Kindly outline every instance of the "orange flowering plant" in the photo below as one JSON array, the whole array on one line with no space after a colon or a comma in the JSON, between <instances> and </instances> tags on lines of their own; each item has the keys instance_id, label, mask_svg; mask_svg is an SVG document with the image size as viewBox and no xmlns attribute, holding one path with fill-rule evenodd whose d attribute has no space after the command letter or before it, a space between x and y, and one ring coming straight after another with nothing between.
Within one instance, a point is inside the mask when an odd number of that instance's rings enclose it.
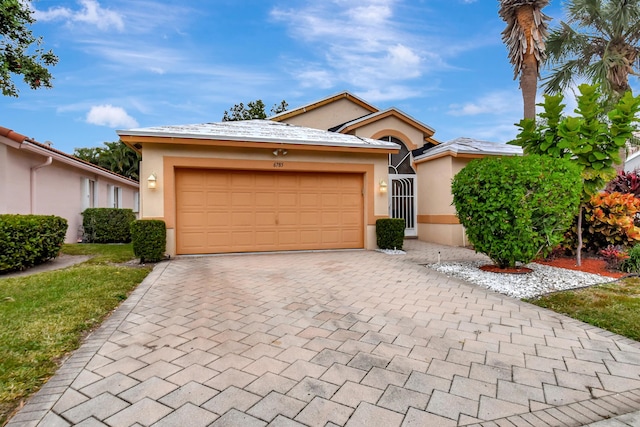
<instances>
[{"instance_id":1,"label":"orange flowering plant","mask_svg":"<svg viewBox=\"0 0 640 427\"><path fill-rule=\"evenodd\" d=\"M601 192L592 196L590 200L585 206L585 219L588 226L586 231L590 235L588 240L593 247L604 247L611 245L632 246L640 242L640 228L636 224L636 219L640 210L640 199L631 194Z\"/></svg>"}]
</instances>

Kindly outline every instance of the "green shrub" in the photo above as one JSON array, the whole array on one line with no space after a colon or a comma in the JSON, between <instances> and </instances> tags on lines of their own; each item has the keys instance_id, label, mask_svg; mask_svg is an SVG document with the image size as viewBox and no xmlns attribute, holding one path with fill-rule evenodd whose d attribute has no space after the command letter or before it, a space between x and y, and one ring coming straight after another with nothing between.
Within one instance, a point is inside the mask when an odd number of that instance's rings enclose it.
<instances>
[{"instance_id":1,"label":"green shrub","mask_svg":"<svg viewBox=\"0 0 640 427\"><path fill-rule=\"evenodd\" d=\"M0 215L0 273L25 269L57 257L64 242L68 225L66 219L55 216L33 215Z\"/></svg>"},{"instance_id":2,"label":"green shrub","mask_svg":"<svg viewBox=\"0 0 640 427\"><path fill-rule=\"evenodd\" d=\"M163 220L138 220L131 223L131 234L133 242L133 250L135 255L140 258L140 262L157 262L163 260L166 246L166 226Z\"/></svg>"},{"instance_id":3,"label":"green shrub","mask_svg":"<svg viewBox=\"0 0 640 427\"><path fill-rule=\"evenodd\" d=\"M130 226L131 222L135 221L135 215L131 209L103 208L88 208L82 213L83 217L84 241L88 243L127 243L131 242Z\"/></svg>"},{"instance_id":4,"label":"green shrub","mask_svg":"<svg viewBox=\"0 0 640 427\"><path fill-rule=\"evenodd\" d=\"M486 254L501 268L515 267L518 262L527 263L539 256L546 256L563 238L563 234L570 226L577 213L582 189L579 169L568 160L531 155L522 157L486 158L472 161L454 177L452 185L453 201L459 219L476 251Z\"/></svg>"},{"instance_id":5,"label":"green shrub","mask_svg":"<svg viewBox=\"0 0 640 427\"><path fill-rule=\"evenodd\" d=\"M401 250L403 246L405 226L405 220L400 218L385 218L376 220L376 225L377 245L382 249L394 249Z\"/></svg>"},{"instance_id":6,"label":"green shrub","mask_svg":"<svg viewBox=\"0 0 640 427\"><path fill-rule=\"evenodd\" d=\"M628 258L623 260L620 264L620 270L625 272L632 273L640 273L640 244L639 244L632 247L627 253Z\"/></svg>"}]
</instances>

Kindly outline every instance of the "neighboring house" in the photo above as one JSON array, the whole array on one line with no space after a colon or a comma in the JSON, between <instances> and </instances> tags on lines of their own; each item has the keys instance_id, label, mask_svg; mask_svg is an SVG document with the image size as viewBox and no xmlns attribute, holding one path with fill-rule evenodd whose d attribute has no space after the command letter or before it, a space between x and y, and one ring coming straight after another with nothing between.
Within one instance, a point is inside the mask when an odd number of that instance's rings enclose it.
<instances>
[{"instance_id":1,"label":"neighboring house","mask_svg":"<svg viewBox=\"0 0 640 427\"><path fill-rule=\"evenodd\" d=\"M65 242L72 243L81 240L82 220L81 212L90 207L106 207L129 208L137 212L139 203L139 186L137 182L53 148L48 144L43 144L7 128L0 127L0 214L25 214L56 215L67 219L68 227Z\"/></svg>"},{"instance_id":2,"label":"neighboring house","mask_svg":"<svg viewBox=\"0 0 640 427\"><path fill-rule=\"evenodd\" d=\"M519 147L462 139L443 144L433 138L435 130L396 108L381 110L348 92L344 92L263 120L152 127L117 131L121 140L142 154L141 177L143 184L141 188L141 218L163 219L167 225L167 251L169 255L211 253L354 248L376 249L375 220L391 216L405 219L405 236L415 236L422 240L453 245L465 245L464 234L451 205L450 179L471 159L491 155L520 154Z\"/></svg>"}]
</instances>

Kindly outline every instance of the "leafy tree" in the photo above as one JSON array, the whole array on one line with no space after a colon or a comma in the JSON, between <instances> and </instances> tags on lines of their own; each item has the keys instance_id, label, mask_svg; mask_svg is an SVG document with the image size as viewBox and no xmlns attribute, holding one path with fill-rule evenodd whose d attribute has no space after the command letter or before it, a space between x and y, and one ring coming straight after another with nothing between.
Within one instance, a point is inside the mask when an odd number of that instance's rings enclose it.
<instances>
[{"instance_id":1,"label":"leafy tree","mask_svg":"<svg viewBox=\"0 0 640 427\"><path fill-rule=\"evenodd\" d=\"M472 161L454 177L452 185L453 201L459 219L476 251L486 254L501 268L515 268L517 262L526 264L541 255L545 256L563 239L564 233L571 225L580 200L580 171L570 160L531 155L524 156L485 158Z\"/></svg>"},{"instance_id":2,"label":"leafy tree","mask_svg":"<svg viewBox=\"0 0 640 427\"><path fill-rule=\"evenodd\" d=\"M552 73L544 79L544 88L546 93L558 93L563 91L577 78L582 77L600 85L603 91L610 99L609 105L613 104L629 90L629 75L638 75L640 63L640 0L568 0L565 7L568 22L561 22L559 27L553 29L547 40L547 54Z\"/></svg>"},{"instance_id":3,"label":"leafy tree","mask_svg":"<svg viewBox=\"0 0 640 427\"><path fill-rule=\"evenodd\" d=\"M139 181L139 163L141 159L140 155L135 151L120 141L115 142L105 142L103 147L77 148L74 151L74 156L91 163L132 179Z\"/></svg>"},{"instance_id":4,"label":"leafy tree","mask_svg":"<svg viewBox=\"0 0 640 427\"><path fill-rule=\"evenodd\" d=\"M508 24L502 34L502 40L507 45L509 59L514 68L514 80L520 75L520 87L522 91L524 106L524 118L535 119L536 93L540 67L545 58L545 39L547 35L547 23L550 18L541 11L548 4L550 0L500 0L499 16Z\"/></svg>"},{"instance_id":5,"label":"leafy tree","mask_svg":"<svg viewBox=\"0 0 640 427\"><path fill-rule=\"evenodd\" d=\"M222 121L236 121L256 119L266 119L267 115L265 109L265 105L262 100L259 99L254 101L250 101L246 106L242 103L236 104L228 111L225 110ZM271 109L271 114L278 114L287 110L288 105L286 101L282 100L279 104L275 104Z\"/></svg>"},{"instance_id":6,"label":"leafy tree","mask_svg":"<svg viewBox=\"0 0 640 427\"><path fill-rule=\"evenodd\" d=\"M613 165L620 162L619 149L624 146L634 130L633 123L638 121L636 115L640 110L640 97L635 97L629 92L625 93L605 116L601 92L598 85L579 85L580 94L577 98L578 107L575 111L579 116L562 117L562 112L564 108L563 95L545 95L544 110L540 115L542 119L538 125L531 119L523 119L518 125L520 132L512 144L522 146L525 154L535 154L570 159L577 164L581 171L583 186L580 209L577 219L577 264L581 265L582 233L582 212L586 203L616 175Z\"/></svg>"},{"instance_id":7,"label":"leafy tree","mask_svg":"<svg viewBox=\"0 0 640 427\"><path fill-rule=\"evenodd\" d=\"M22 75L23 81L32 89L43 87L51 88L52 76L47 68L57 64L58 59L52 51L45 52L41 47L42 38L33 35L29 26L35 22L32 15L28 2L20 0L1 0L0 5L0 87L4 96L18 97L18 90L12 80L13 75ZM30 54L29 49L35 45L35 52Z\"/></svg>"}]
</instances>

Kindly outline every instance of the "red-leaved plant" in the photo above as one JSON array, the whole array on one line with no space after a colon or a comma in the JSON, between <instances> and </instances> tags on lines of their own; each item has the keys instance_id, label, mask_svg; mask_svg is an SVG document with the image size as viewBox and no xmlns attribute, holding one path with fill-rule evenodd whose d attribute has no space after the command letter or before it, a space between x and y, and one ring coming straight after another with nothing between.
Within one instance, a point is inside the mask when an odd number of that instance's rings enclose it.
<instances>
[{"instance_id":1,"label":"red-leaved plant","mask_svg":"<svg viewBox=\"0 0 640 427\"><path fill-rule=\"evenodd\" d=\"M640 197L640 178L638 169L631 172L619 171L616 177L608 183L605 189L606 192L611 193L616 192L626 194L632 194L637 197Z\"/></svg>"},{"instance_id":2,"label":"red-leaved plant","mask_svg":"<svg viewBox=\"0 0 640 427\"><path fill-rule=\"evenodd\" d=\"M621 263L625 260L629 258L629 256L623 248L619 246L609 245L606 248L602 249L598 252L601 257L607 262L608 269L613 270L618 270Z\"/></svg>"}]
</instances>

